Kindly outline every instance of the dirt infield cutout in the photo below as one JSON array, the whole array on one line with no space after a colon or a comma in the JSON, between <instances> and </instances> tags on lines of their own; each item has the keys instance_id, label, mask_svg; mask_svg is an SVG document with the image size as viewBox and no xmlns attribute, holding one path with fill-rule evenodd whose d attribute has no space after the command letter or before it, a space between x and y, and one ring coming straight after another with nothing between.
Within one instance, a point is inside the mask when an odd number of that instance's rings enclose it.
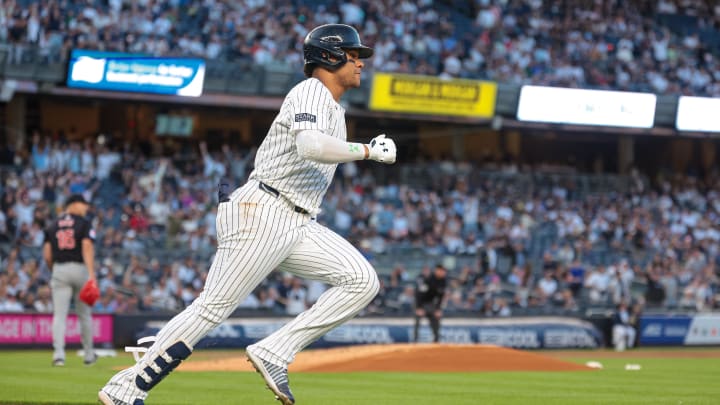
<instances>
[{"instance_id":1,"label":"dirt infield cutout","mask_svg":"<svg viewBox=\"0 0 720 405\"><path fill-rule=\"evenodd\" d=\"M327 349L309 350L299 353L289 369L290 372L361 372L384 371L411 372L472 372L495 371L587 371L591 368L541 354L489 345L414 344L396 344L392 345L377 345L355 346ZM181 365L178 371L254 371L243 355L235 357L203 361L188 362Z\"/></svg>"}]
</instances>

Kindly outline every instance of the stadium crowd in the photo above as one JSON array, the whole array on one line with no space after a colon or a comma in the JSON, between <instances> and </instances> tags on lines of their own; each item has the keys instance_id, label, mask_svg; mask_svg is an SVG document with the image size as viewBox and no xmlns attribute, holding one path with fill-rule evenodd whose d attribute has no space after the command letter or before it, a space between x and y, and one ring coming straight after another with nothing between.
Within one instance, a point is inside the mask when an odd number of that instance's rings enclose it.
<instances>
[{"instance_id":1,"label":"stadium crowd","mask_svg":"<svg viewBox=\"0 0 720 405\"><path fill-rule=\"evenodd\" d=\"M433 161L402 163L390 173L376 173L359 162L342 165L319 219L350 240L381 270L383 287L367 313L409 313L414 300L413 277L440 261L452 270L446 305L447 312L502 316L532 310L575 311L591 306L607 307L625 300L647 306L703 310L720 306L720 173L711 173L702 178L673 174L649 180L635 172L623 190L582 190L578 185L582 175L567 168L550 168L546 177L509 163ZM664 94L720 95L719 45L720 5L704 0L617 1L563 0L479 0L472 2L416 0L294 2L266 1L172 0L109 1L7 0L0 5L0 41L11 45L13 60L36 48L46 61L55 61L73 48L201 57L224 61L248 60L256 64L301 66L301 41L311 26L340 21L359 27L364 41L376 48L369 70L487 79L507 83L649 91ZM116 313L182 309L200 292L215 246L215 188L219 177L231 177L239 186L252 168L254 151L224 146L220 149L166 150L161 155L103 138L70 143L57 134L34 133L24 151L3 158L0 209L0 311L49 311L49 271L39 255L47 220L59 212L70 193L82 193L92 200L102 298L95 310ZM295 314L314 302L326 287L279 273L259 287L240 307ZM568 172L559 182L551 173Z\"/></svg>"},{"instance_id":2,"label":"stadium crowd","mask_svg":"<svg viewBox=\"0 0 720 405\"><path fill-rule=\"evenodd\" d=\"M322 23L343 22L358 27L365 41L377 50L368 68L372 71L402 72L465 78L487 79L505 83L614 89L672 94L720 96L720 4L708 0L612 1L582 0L478 0L473 2L420 0L290 2L277 0L262 1L182 0L101 1L7 0L0 7L0 41L14 45L11 59L20 60L23 53L37 47L42 59L56 62L72 48L79 48L161 55L185 55L225 61L248 60L256 64L300 66L302 40L309 28Z\"/></svg>"},{"instance_id":3,"label":"stadium crowd","mask_svg":"<svg viewBox=\"0 0 720 405\"><path fill-rule=\"evenodd\" d=\"M381 174L360 162L341 165L318 219L352 241L378 268L382 281L381 292L365 313L400 314L411 312L414 297L413 282L422 269L442 262L451 272L445 308L447 312L492 316L539 312L576 312L589 307L608 308L622 301L640 305L703 311L720 306L720 174L714 171L703 178L667 174L651 181L636 173L613 191L578 187L583 175L568 168L527 168L491 160L478 162L422 161L402 163ZM175 311L188 305L201 291L215 247L216 183L224 176L240 185L252 169L254 150L236 150L226 146L212 151L203 143L191 150L176 149L170 159L143 153L136 144L118 144L104 137L82 143L67 142L35 132L26 152L20 151L2 166L0 213L0 311L49 311L49 272L40 255L46 221L62 210L64 198L79 192L94 203L91 212L97 236L97 272L102 295L94 310L113 313L144 311ZM325 285L305 282L289 275L277 273L240 304L240 308L292 314L302 311L324 291Z\"/></svg>"}]
</instances>

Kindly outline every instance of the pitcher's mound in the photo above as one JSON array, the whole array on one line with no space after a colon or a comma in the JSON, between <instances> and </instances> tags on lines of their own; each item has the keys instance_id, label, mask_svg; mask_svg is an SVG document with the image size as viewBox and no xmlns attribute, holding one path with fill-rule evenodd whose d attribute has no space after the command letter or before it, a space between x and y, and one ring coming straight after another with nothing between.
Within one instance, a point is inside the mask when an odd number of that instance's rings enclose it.
<instances>
[{"instance_id":1,"label":"pitcher's mound","mask_svg":"<svg viewBox=\"0 0 720 405\"><path fill-rule=\"evenodd\" d=\"M353 346L320 350L310 350L299 353L289 368L289 372L362 372L385 371L412 372L462 372L499 371L569 371L592 370L588 367L539 354L489 345L412 344L395 344L393 345L377 345ZM255 371L243 355L232 358L183 363L179 369L183 371Z\"/></svg>"}]
</instances>

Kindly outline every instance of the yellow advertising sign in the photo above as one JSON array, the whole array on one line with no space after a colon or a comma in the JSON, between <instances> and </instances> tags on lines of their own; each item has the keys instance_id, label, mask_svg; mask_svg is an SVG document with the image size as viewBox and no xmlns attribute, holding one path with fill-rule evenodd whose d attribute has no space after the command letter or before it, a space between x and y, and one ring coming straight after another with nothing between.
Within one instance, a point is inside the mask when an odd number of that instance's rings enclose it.
<instances>
[{"instance_id":1,"label":"yellow advertising sign","mask_svg":"<svg viewBox=\"0 0 720 405\"><path fill-rule=\"evenodd\" d=\"M497 83L472 80L458 79L446 80L431 76L380 73L374 73L369 108L374 110L398 112L487 118L491 118L494 114L497 90Z\"/></svg>"}]
</instances>

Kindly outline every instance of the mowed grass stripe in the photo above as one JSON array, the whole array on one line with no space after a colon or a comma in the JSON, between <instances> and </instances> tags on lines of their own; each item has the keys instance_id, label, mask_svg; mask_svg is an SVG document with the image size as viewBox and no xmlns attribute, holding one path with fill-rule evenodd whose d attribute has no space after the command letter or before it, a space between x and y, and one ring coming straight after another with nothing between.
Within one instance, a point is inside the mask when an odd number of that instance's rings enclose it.
<instances>
[{"instance_id":1,"label":"mowed grass stripe","mask_svg":"<svg viewBox=\"0 0 720 405\"><path fill-rule=\"evenodd\" d=\"M504 372L482 373L352 373L345 374L307 373L290 374L291 383L300 405L324 405L443 404L454 405L477 404L679 404L717 404L720 397L720 385L716 382L720 373L720 362L717 358L697 359L633 358L629 351L626 358L597 359L590 352L569 360L583 364L590 360L600 361L604 366L603 370L579 372ZM0 351L0 404L96 404L96 392L114 372L114 367L132 364L132 357L123 353L117 358L103 358L93 367L85 367L79 357L70 354L66 368L50 367L51 351ZM240 372L176 372L153 391L147 405L194 404L233 405L277 404L257 374ZM628 363L641 364L641 371L625 371L623 366ZM241 356L241 352L228 352L228 355ZM203 359L203 351L192 358ZM207 356L217 356L217 352L210 352Z\"/></svg>"}]
</instances>

